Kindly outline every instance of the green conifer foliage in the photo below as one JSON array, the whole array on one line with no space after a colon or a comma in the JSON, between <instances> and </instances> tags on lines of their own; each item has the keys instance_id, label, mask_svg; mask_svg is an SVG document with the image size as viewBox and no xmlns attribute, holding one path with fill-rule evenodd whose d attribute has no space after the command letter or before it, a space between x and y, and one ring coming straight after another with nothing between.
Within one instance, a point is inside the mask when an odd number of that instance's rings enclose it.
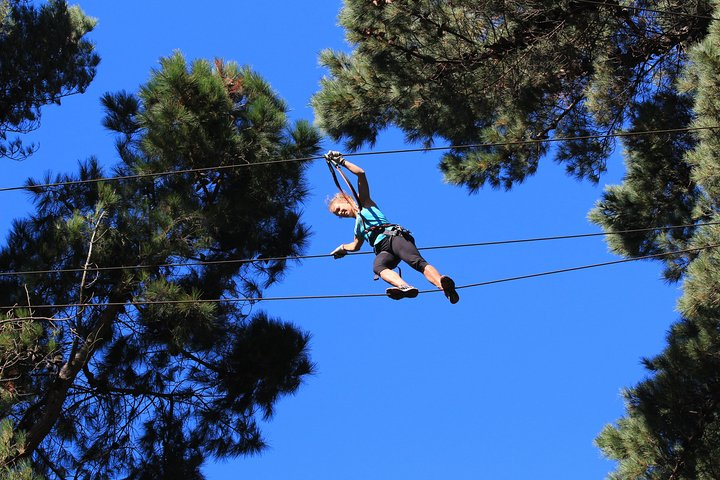
<instances>
[{"instance_id":1,"label":"green conifer foliage","mask_svg":"<svg viewBox=\"0 0 720 480\"><path fill-rule=\"evenodd\" d=\"M4 465L0 469L0 477L4 480L41 480L41 478L35 474L31 466L27 460L17 462L13 465L5 465L6 461L16 456L19 448L21 448L24 441L24 436L14 431L12 422L8 419L3 419L0 423L0 460Z\"/></svg>"},{"instance_id":2,"label":"green conifer foliage","mask_svg":"<svg viewBox=\"0 0 720 480\"><path fill-rule=\"evenodd\" d=\"M720 293L720 250L713 248L698 253L687 266L683 295L678 304L683 319L673 326L667 338L668 345L658 356L643 361L653 376L626 391L627 415L614 425L607 425L596 441L607 456L618 461L618 467L611 477L618 479L638 479L710 480L720 478ZM715 222L720 220L718 213L718 173L717 160L720 156L720 142L717 130L703 130L698 133L695 147L687 153L683 162L677 162L677 157L663 157L659 151L654 158L658 165L665 165L674 161L684 177L690 165L690 184L696 188L693 201L684 205L677 201L674 211L685 212L690 219L699 218ZM708 37L692 50L688 76L695 87L694 126L715 126L720 124L720 52L717 47L720 37L720 21L714 20L711 25ZM683 240L691 247L720 245L720 227L711 225L696 228L691 238ZM642 203L657 199L662 202L657 189L638 188L638 183L629 177L620 189L636 189L635 197ZM650 160L631 156L631 168L642 168ZM623 206L608 194L614 208L619 212ZM674 210L669 204L659 209L664 215ZM720 5L716 1L715 18L720 17ZM635 215L638 209L629 208L630 215Z\"/></svg>"},{"instance_id":3,"label":"green conifer foliage","mask_svg":"<svg viewBox=\"0 0 720 480\"><path fill-rule=\"evenodd\" d=\"M262 296L263 289L282 278L287 262L228 263L233 259L292 256L303 252L309 229L300 221L299 202L306 196L302 163L253 165L282 158L310 156L318 153L319 135L307 122L288 123L285 105L260 76L232 63L196 61L189 65L178 52L165 60L137 96L124 92L105 95L106 126L116 133L120 162L113 173L125 175L240 164L245 167L48 188L33 188L36 214L15 224L6 246L0 253L0 269L13 270L127 265L142 268L4 277L0 288L2 305L23 305L27 308L9 310L19 327L31 324L36 330L36 358L18 366L9 402L2 403L2 416L13 420L15 431L26 435L16 459L31 458L39 472L54 477L105 478L202 478L199 469L205 460L258 452L265 446L257 420L271 418L277 398L296 391L313 367L308 353L308 335L289 323L271 318L248 302L201 302L212 299ZM105 174L94 158L82 163L78 175L56 177L61 180L102 178ZM212 262L200 265L170 266L166 264ZM85 303L106 305L60 306Z\"/></svg>"},{"instance_id":4,"label":"green conifer foliage","mask_svg":"<svg viewBox=\"0 0 720 480\"><path fill-rule=\"evenodd\" d=\"M22 161L36 149L34 145L24 146L18 134L23 134L38 128L40 124L40 107L51 103L59 104L63 97L84 92L94 77L99 60L92 43L83 37L95 27L96 20L86 16L78 6L69 7L64 0L52 0L37 7L26 0L1 0L0 5L0 105L0 156Z\"/></svg>"},{"instance_id":5,"label":"green conifer foliage","mask_svg":"<svg viewBox=\"0 0 720 480\"><path fill-rule=\"evenodd\" d=\"M670 252L688 248L690 239L695 231L694 224L698 221L707 222L711 218L704 214L696 217L701 191L692 177L691 166L685 158L686 153L697 145L697 136L687 132L682 133L629 136L624 138L626 171L622 185L607 186L602 198L590 213L590 219L610 232L652 227L683 225L688 227L667 230L661 229L634 234L608 235L607 241L612 251L622 256L633 257ZM663 92L634 107L634 114L630 120L628 133L679 128L691 125L693 116L691 95ZM690 257L686 256L671 256L666 259L665 277L670 281L678 281L684 272Z\"/></svg>"},{"instance_id":6,"label":"green conifer foliage","mask_svg":"<svg viewBox=\"0 0 720 480\"><path fill-rule=\"evenodd\" d=\"M350 53L325 51L320 60L330 71L313 100L319 126L352 149L375 141L381 130L393 124L404 131L408 140L429 143L439 140L458 145L611 134L625 127L630 132L720 125L720 21L720 4L716 1L593 2L578 0L547 2L475 0L450 1L346 0L339 19L354 50ZM707 480L720 478L720 251L717 247L688 255L667 257L665 275L669 281L684 280L679 310L683 318L669 331L667 348L655 357L643 360L651 376L625 392L627 415L603 430L596 441L607 456L618 462L612 479ZM720 221L720 135L716 128L689 133L628 137L623 140L627 172L622 184L609 187L589 216L608 231L687 224L686 228L607 237L612 251L631 257L720 244L720 227L696 224ZM598 182L613 141L597 138L558 142L552 151L549 143L456 149L444 156L441 167L448 181L475 191L485 185L507 188L533 174L541 158L550 153L572 176Z\"/></svg>"},{"instance_id":7,"label":"green conifer foliage","mask_svg":"<svg viewBox=\"0 0 720 480\"><path fill-rule=\"evenodd\" d=\"M548 1L488 0L435 1L346 0L339 19L354 50L349 54L325 50L320 61L329 71L313 101L318 123L335 140L345 139L350 149L375 141L380 130L392 124L403 130L408 140L430 144L439 139L457 145L589 136L616 132L635 110L658 91L673 90L688 47L706 35L710 7L707 1L640 2L641 7L678 11L698 15L694 17L669 16L619 6L609 1L607 7L579 0ZM505 189L535 173L540 159L551 150L548 142L453 150L443 157L441 166L447 180L474 191L487 184ZM598 181L613 143L607 137L560 142L554 155L571 176Z\"/></svg>"}]
</instances>

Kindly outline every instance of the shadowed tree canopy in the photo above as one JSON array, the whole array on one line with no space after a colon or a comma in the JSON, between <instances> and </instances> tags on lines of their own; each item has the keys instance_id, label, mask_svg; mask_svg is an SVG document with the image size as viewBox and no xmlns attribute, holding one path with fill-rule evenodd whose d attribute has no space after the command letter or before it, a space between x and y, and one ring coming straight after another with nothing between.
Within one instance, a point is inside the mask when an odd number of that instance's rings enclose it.
<instances>
[{"instance_id":1,"label":"shadowed tree canopy","mask_svg":"<svg viewBox=\"0 0 720 480\"><path fill-rule=\"evenodd\" d=\"M336 140L345 140L353 150L366 143L372 144L381 130L390 125L399 127L410 141L419 141L429 145L438 140L456 145L583 137L614 133L658 94L673 95L677 79L687 58L687 48L706 36L710 10L708 0L633 2L639 8L621 8L617 2L496 0L433 1L346 0L339 19L353 52L323 51L320 62L330 70L313 99L318 124ZM485 185L508 189L536 171L540 159L550 152L550 142L450 150L440 164L447 180L475 191ZM608 137L556 142L552 155L572 176L598 182L614 143ZM668 15L647 10L671 10L687 15ZM687 126L678 119L674 127Z\"/></svg>"},{"instance_id":2,"label":"shadowed tree canopy","mask_svg":"<svg viewBox=\"0 0 720 480\"><path fill-rule=\"evenodd\" d=\"M685 155L697 146L698 136L693 132L682 133L629 136L622 139L625 153L626 172L622 184L607 186L601 198L589 215L590 219L607 231L618 231L649 227L686 226L682 228L652 230L633 234L609 235L606 240L611 250L619 255L633 257L658 254L690 248L690 241L696 230L694 223L711 221L713 214L698 207L703 194L692 174L692 167ZM661 92L645 102L638 104L629 121L628 133L673 128L679 124L690 126L693 119L693 94ZM681 279L689 262L695 255L666 256L664 277L673 282Z\"/></svg>"},{"instance_id":3,"label":"shadowed tree canopy","mask_svg":"<svg viewBox=\"0 0 720 480\"><path fill-rule=\"evenodd\" d=\"M30 458L37 471L51 478L201 479L200 467L205 460L254 453L265 447L257 420L272 417L277 398L296 391L311 368L307 334L258 310L253 301L201 302L214 299L260 297L265 288L281 279L288 265L282 260L232 264L223 260L299 255L303 250L309 230L300 220L299 204L306 195L303 163L253 165L281 158L317 155L320 136L307 122L288 123L285 105L258 74L231 63L196 61L189 65L179 53L165 59L136 96L125 92L104 95L105 125L116 134L120 162L113 171L118 175L181 170L232 164L246 167L48 188L30 186L37 212L25 220L16 221L0 257L0 270L81 269L75 272L2 277L0 306L21 305L25 308L5 309L0 341L1 377L14 379L2 385L0 416L10 418L15 436L5 466ZM95 158L81 163L79 173L52 178L61 181L105 177ZM91 266L143 266L97 272ZM161 266L170 263L196 263L189 266Z\"/></svg>"},{"instance_id":4,"label":"shadowed tree canopy","mask_svg":"<svg viewBox=\"0 0 720 480\"><path fill-rule=\"evenodd\" d=\"M340 18L353 52L323 51L321 61L331 72L313 99L318 125L351 148L373 143L381 130L393 124L404 131L409 141L446 142L452 145L556 139L552 150L549 142L454 149L442 158L441 167L448 181L475 191L486 185L508 189L534 173L541 158L553 156L574 177L598 182L614 142L607 137L566 141L561 138L607 135L622 129L633 132L694 127L694 132L624 137L626 172L622 184L608 187L589 217L607 231L680 225L684 228L608 237L612 251L627 257L670 252L684 248L715 246L689 255L671 255L666 258L665 278L671 281L684 280L679 309L682 316L667 336L668 345L659 355L643 360L650 377L626 391L626 416L604 429L596 441L606 455L619 463L610 478L618 480L712 480L720 478L720 253L720 226L696 224L720 222L720 48L720 3L716 1L638 1L624 6L612 1L451 1L346 0Z\"/></svg>"},{"instance_id":5,"label":"shadowed tree canopy","mask_svg":"<svg viewBox=\"0 0 720 480\"><path fill-rule=\"evenodd\" d=\"M37 7L27 0L0 0L0 93L0 156L20 161L30 155L35 149L34 145L24 146L19 136L36 129L40 124L40 107L49 104L59 104L63 97L84 92L94 77L100 59L94 52L93 44L83 37L95 27L95 19L87 17L78 6L69 7L64 0L52 0Z\"/></svg>"},{"instance_id":6,"label":"shadowed tree canopy","mask_svg":"<svg viewBox=\"0 0 720 480\"><path fill-rule=\"evenodd\" d=\"M611 477L615 479L712 480L720 478L720 267L720 228L717 224L697 228L687 242L690 247L716 246L695 255L688 267L678 308L683 317L671 330L667 337L668 345L659 355L643 361L652 376L625 392L627 415L614 425L608 425L596 441L607 456L618 461L618 467ZM677 212L683 217L701 217L713 222L720 222L720 132L714 128L698 132L694 148L687 151L683 162L677 164L678 176L670 176L672 156L669 151L658 150L649 158L650 149L643 148L640 156L631 158L627 177L622 185L610 188L595 215L609 225L617 218L621 221L649 213L647 192L658 192L657 186L649 189L645 185L667 179L667 192L676 189L681 179L698 190L693 203L675 203L674 208L658 205L660 211ZM694 94L694 127L718 126L720 120L720 21L714 20L706 39L692 50L687 77ZM714 16L720 19L720 4L716 5ZM617 249L634 247L620 244Z\"/></svg>"}]
</instances>

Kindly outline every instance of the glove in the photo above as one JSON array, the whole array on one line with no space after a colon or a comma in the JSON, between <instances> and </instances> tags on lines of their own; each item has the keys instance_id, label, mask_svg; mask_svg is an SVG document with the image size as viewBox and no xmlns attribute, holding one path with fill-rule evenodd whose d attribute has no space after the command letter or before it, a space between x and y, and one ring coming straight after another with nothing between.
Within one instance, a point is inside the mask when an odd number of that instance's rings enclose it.
<instances>
[{"instance_id":1,"label":"glove","mask_svg":"<svg viewBox=\"0 0 720 480\"><path fill-rule=\"evenodd\" d=\"M329 150L325 156L325 158L335 166L338 167L344 166L345 160L340 152Z\"/></svg>"},{"instance_id":2,"label":"glove","mask_svg":"<svg viewBox=\"0 0 720 480\"><path fill-rule=\"evenodd\" d=\"M331 252L331 253L335 259L338 259L344 257L347 253L343 245L341 245Z\"/></svg>"}]
</instances>

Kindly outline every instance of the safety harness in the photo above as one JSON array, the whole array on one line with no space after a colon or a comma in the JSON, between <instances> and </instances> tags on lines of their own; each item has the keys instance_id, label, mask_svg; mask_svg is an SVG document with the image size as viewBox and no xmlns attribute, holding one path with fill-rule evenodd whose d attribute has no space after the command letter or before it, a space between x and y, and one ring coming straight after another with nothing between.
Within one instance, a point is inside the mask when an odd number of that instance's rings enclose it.
<instances>
[{"instance_id":1,"label":"safety harness","mask_svg":"<svg viewBox=\"0 0 720 480\"><path fill-rule=\"evenodd\" d=\"M364 228L363 234L368 237L370 245L374 247L375 241L379 235L383 234L389 236L406 236L411 235L411 232L403 227L397 224L385 223Z\"/></svg>"},{"instance_id":2,"label":"safety harness","mask_svg":"<svg viewBox=\"0 0 720 480\"><path fill-rule=\"evenodd\" d=\"M359 214L363 227L363 235L368 237L371 246L377 255L378 253L374 246L375 241L379 235L384 234L388 236L411 236L411 232L400 225L388 223L369 226L362 215ZM337 177L336 170L343 179L355 199L358 209L362 208L361 202L357 192L343 172L341 168L341 164L336 162L332 162L329 155L325 155L326 162L331 173L334 183L342 195L348 196L342 187ZM379 279L378 275L374 275L374 281ZM402 275L400 267L398 266L398 273Z\"/></svg>"},{"instance_id":3,"label":"safety harness","mask_svg":"<svg viewBox=\"0 0 720 480\"><path fill-rule=\"evenodd\" d=\"M363 227L363 235L367 237L371 246L374 248L375 241L379 235L384 234L388 236L410 235L412 233L400 225L388 223L376 225L368 225L363 216L359 214ZM343 195L348 196L342 187L337 177L336 170L343 179L355 199L358 209L362 208L361 202L357 192L343 172L340 163L335 163L335 169L329 155L325 155L326 162L333 178L333 180L338 189Z\"/></svg>"}]
</instances>

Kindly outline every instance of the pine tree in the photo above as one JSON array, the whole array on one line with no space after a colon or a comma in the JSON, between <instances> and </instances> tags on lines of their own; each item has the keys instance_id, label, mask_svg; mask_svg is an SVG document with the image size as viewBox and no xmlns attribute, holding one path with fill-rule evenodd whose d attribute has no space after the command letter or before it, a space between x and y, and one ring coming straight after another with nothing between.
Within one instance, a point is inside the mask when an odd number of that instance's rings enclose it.
<instances>
[{"instance_id":1,"label":"pine tree","mask_svg":"<svg viewBox=\"0 0 720 480\"><path fill-rule=\"evenodd\" d=\"M590 217L608 231L658 226L654 231L608 237L609 246L621 256L634 257L691 248L713 247L690 255L667 255L665 275L668 281L684 280L679 309L682 317L668 333L667 346L659 355L643 360L651 376L626 392L626 416L603 430L596 441L607 456L619 462L610 479L707 480L720 478L720 266L720 227L700 224L720 222L720 145L717 127L720 123L720 23L720 1L668 2L643 1L620 7L619 3L582 1L542 2L508 1L411 2L346 0L340 19L355 50L350 54L327 51L320 58L331 73L313 99L319 125L337 140L345 139L351 149L374 141L381 130L392 124L404 130L408 140L429 143L441 139L455 145L554 139L612 133L625 128L629 133L689 127L706 128L695 132L630 136L623 139L627 172L622 184L608 187ZM475 190L487 185L507 188L533 174L541 158L552 155L574 177L598 181L613 145L609 139L559 141L554 151L547 142L452 150L440 164L448 181ZM662 228L675 225L688 225L679 229Z\"/></svg>"},{"instance_id":2,"label":"pine tree","mask_svg":"<svg viewBox=\"0 0 720 480\"><path fill-rule=\"evenodd\" d=\"M691 165L684 156L697 145L697 136L689 132L668 134L662 133L624 137L622 141L625 153L626 172L622 184L607 187L601 199L590 213L589 217L606 231L613 232L645 228L655 226L659 229L631 234L609 235L606 240L612 251L620 256L635 257L659 254L688 249L697 223L711 221L712 213L700 211L701 189L693 178ZM659 92L650 99L636 106L635 111L629 122L628 133L673 129L690 127L693 119L693 96L689 93ZM672 282L680 280L694 255L671 255L666 257L665 279ZM668 229L663 227L680 225L685 227Z\"/></svg>"},{"instance_id":3,"label":"pine tree","mask_svg":"<svg viewBox=\"0 0 720 480\"><path fill-rule=\"evenodd\" d=\"M64 97L85 91L94 77L99 60L91 42L84 38L95 26L96 20L86 16L78 6L69 7L64 0L52 0L37 7L26 0L0 0L0 103L0 158L5 157L16 160L23 160L37 148L33 145L24 146L18 134L25 134L40 126L40 107L49 104L59 104Z\"/></svg>"},{"instance_id":4,"label":"pine tree","mask_svg":"<svg viewBox=\"0 0 720 480\"><path fill-rule=\"evenodd\" d=\"M625 392L627 407L626 416L603 430L597 441L607 456L618 461L618 468L611 477L617 479L638 479L711 480L720 478L720 292L720 250L716 247L701 251L688 265L679 310L683 317L671 330L667 337L668 346L657 356L644 362L652 376ZM687 219L703 218L713 223L720 221L720 171L717 160L720 156L720 141L717 130L700 130L695 146L677 167L685 176L690 166L690 182L698 192L692 202L675 206ZM714 19L707 38L692 50L688 78L694 92L694 125L700 128L718 126L720 122L720 22ZM628 218L647 208L635 206L661 197L657 188L646 188L629 177L622 186L611 189L605 201L612 204L614 211L621 212L627 204L614 192L627 192L638 201L630 202ZM720 229L716 224L698 227L687 243L691 247L706 247L720 244ZM647 168L650 158L631 157L628 177L636 170ZM667 157L656 151L655 162L665 168L675 157ZM716 2L714 18L720 18L720 3Z\"/></svg>"},{"instance_id":5,"label":"pine tree","mask_svg":"<svg viewBox=\"0 0 720 480\"><path fill-rule=\"evenodd\" d=\"M0 258L1 270L75 269L80 271L3 278L0 288L1 306L23 305L6 311L18 329L32 324L34 356L15 365L13 389L1 412L25 438L10 461L31 459L39 472L53 478L202 478L199 468L208 458L223 458L258 452L265 446L257 420L271 418L277 398L295 391L313 368L308 351L308 334L253 307L253 302L201 302L223 298L260 297L265 288L281 279L287 267L285 261L227 262L234 259L284 257L301 253L309 230L300 220L298 203L306 196L302 163L263 163L272 160L317 154L319 134L305 122L288 123L285 105L258 74L232 63L196 61L189 65L178 52L165 59L137 95L122 92L104 95L105 125L116 134L120 163L113 172L120 176L175 171L186 173L42 188L30 181L37 212L30 218L16 222ZM58 176L52 180L97 179L106 175L93 158L81 164L79 174ZM239 164L243 167L186 172L190 169ZM132 268L96 271L91 268L119 265Z\"/></svg>"},{"instance_id":6,"label":"pine tree","mask_svg":"<svg viewBox=\"0 0 720 480\"><path fill-rule=\"evenodd\" d=\"M602 135L617 132L644 102L661 92L675 92L675 82L686 59L686 48L706 36L710 10L709 1L636 1L639 8L625 8L614 2L561 1L487 0L436 1L346 0L339 19L354 50L351 54L329 51L321 53L321 62L331 74L322 81L322 89L312 99L319 125L336 140L346 139L349 149L374 142L379 132L390 124L401 128L408 140L431 144L438 139L454 145L510 142L510 145L456 149L443 156L441 167L448 181L474 191L486 184L508 189L536 171L539 160L550 151L549 139ZM556 142L555 159L565 166L570 176L598 181L614 143L608 137ZM647 9L681 12L691 16L657 14ZM539 140L531 144L511 143L526 140Z\"/></svg>"}]
</instances>

